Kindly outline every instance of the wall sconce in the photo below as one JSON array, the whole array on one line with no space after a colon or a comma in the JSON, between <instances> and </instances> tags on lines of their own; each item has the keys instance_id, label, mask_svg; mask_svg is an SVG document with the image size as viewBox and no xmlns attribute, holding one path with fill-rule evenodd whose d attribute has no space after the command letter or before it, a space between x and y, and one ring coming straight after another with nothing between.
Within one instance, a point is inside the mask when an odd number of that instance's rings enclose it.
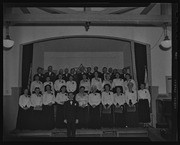
<instances>
[{"instance_id":1,"label":"wall sconce","mask_svg":"<svg viewBox=\"0 0 180 145\"><path fill-rule=\"evenodd\" d=\"M90 26L90 23L92 22L86 22L85 25L85 30L88 31Z\"/></svg>"},{"instance_id":2,"label":"wall sconce","mask_svg":"<svg viewBox=\"0 0 180 145\"><path fill-rule=\"evenodd\" d=\"M167 23L165 23L163 27L164 31L164 39L160 44L159 46L161 50L166 51L170 49L172 45L171 42L171 41L168 36L167 33Z\"/></svg>"},{"instance_id":3,"label":"wall sconce","mask_svg":"<svg viewBox=\"0 0 180 145\"><path fill-rule=\"evenodd\" d=\"M6 37L7 38L3 39L3 50L5 50L6 51L11 49L14 45L14 41L10 39L9 30L9 28L10 22L7 22L5 28L6 26Z\"/></svg>"}]
</instances>

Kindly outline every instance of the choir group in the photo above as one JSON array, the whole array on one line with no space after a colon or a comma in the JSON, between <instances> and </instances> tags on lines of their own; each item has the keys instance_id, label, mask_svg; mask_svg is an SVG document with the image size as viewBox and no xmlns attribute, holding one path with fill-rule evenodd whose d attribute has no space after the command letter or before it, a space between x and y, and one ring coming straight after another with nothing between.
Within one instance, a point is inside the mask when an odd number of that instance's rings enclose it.
<instances>
[{"instance_id":1,"label":"choir group","mask_svg":"<svg viewBox=\"0 0 180 145\"><path fill-rule=\"evenodd\" d=\"M83 66L82 68L76 70L72 68L69 73L68 67L64 70L60 69L57 75L53 72L52 66L48 66L48 71L43 75L43 69L39 67L36 74L34 76L30 86L30 90L26 89L24 90L24 94L19 97L19 110L17 122L17 129L43 129L66 128L67 123L74 132L75 125L78 128L95 128L97 129L103 127L136 127L139 122L146 123L150 122L150 92L145 88L145 84L141 83L138 90L138 88L135 81L131 77L131 75L126 72L126 69L123 69L122 73L115 69L103 67L102 72L99 72L97 66L94 67L94 73L91 72L91 67L87 67L86 71Z\"/></svg>"}]
</instances>

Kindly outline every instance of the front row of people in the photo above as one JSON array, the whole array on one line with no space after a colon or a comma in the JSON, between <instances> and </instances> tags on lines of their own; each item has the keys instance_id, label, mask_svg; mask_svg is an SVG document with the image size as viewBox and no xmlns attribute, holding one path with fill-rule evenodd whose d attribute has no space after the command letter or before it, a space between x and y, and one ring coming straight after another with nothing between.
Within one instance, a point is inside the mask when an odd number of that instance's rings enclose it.
<instances>
[{"instance_id":1,"label":"front row of people","mask_svg":"<svg viewBox=\"0 0 180 145\"><path fill-rule=\"evenodd\" d=\"M133 86L133 83L128 83L128 91L124 94L121 87L116 87L116 93L114 94L110 90L110 85L108 84L104 85L104 90L101 95L97 90L97 86L93 86L90 94L85 93L85 86L80 86L79 93L75 94L71 92L66 94L66 86L62 86L59 91L55 97L53 92L51 90L51 85L46 85L45 92L41 95L40 88L36 87L34 92L29 98L27 89L24 90L24 94L20 96L19 103L19 110L17 122L17 129L47 129L47 130L55 128L67 128L69 136L75 134L75 128L89 128L112 127L123 127L127 126L129 127L133 127L137 126L138 122L150 122L150 114L149 110L150 100L149 90L145 89L143 83L141 86L141 90L137 92L132 90Z\"/></svg>"}]
</instances>

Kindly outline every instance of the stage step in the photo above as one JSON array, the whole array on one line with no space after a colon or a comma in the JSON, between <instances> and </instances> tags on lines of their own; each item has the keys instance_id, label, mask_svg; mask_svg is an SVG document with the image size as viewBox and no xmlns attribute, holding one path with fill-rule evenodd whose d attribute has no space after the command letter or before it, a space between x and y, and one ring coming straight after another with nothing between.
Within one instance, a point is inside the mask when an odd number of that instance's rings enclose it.
<instances>
[{"instance_id":1,"label":"stage step","mask_svg":"<svg viewBox=\"0 0 180 145\"><path fill-rule=\"evenodd\" d=\"M119 128L114 129L98 129L100 130L92 129L77 129L76 132L76 136L79 137L148 137L148 133L147 129L143 128ZM23 137L28 137L26 136L33 137L66 137L66 129L54 129L52 130L47 131L43 130L30 131L15 131L11 134L14 136Z\"/></svg>"}]
</instances>

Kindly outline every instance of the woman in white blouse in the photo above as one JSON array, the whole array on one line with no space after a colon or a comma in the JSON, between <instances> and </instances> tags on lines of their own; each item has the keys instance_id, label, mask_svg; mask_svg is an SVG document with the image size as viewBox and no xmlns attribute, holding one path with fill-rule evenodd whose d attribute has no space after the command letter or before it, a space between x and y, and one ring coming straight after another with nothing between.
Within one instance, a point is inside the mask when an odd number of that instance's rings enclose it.
<instances>
[{"instance_id":1,"label":"woman in white blouse","mask_svg":"<svg viewBox=\"0 0 180 145\"><path fill-rule=\"evenodd\" d=\"M102 81L100 77L98 76L98 72L96 71L95 70L94 75L96 77L92 78L91 83L91 87L95 85L97 88L97 92L99 92L99 94L102 90Z\"/></svg>"},{"instance_id":2,"label":"woman in white blouse","mask_svg":"<svg viewBox=\"0 0 180 145\"><path fill-rule=\"evenodd\" d=\"M90 84L90 80L88 79L87 78L86 74L83 74L82 77L83 78L80 82L80 86L84 86L85 88L85 92L89 94L90 92L90 88L91 88Z\"/></svg>"},{"instance_id":3,"label":"woman in white blouse","mask_svg":"<svg viewBox=\"0 0 180 145\"><path fill-rule=\"evenodd\" d=\"M36 87L38 87L42 93L44 91L43 87L43 83L39 80L39 77L37 73L35 76L34 74L34 81L31 82L30 91L31 94L33 94L33 92L34 92Z\"/></svg>"},{"instance_id":4,"label":"woman in white blouse","mask_svg":"<svg viewBox=\"0 0 180 145\"><path fill-rule=\"evenodd\" d=\"M116 88L116 93L114 95L114 107L115 105L114 109L115 123L115 127L125 127L125 114L124 116L125 107L126 99L124 94L123 93L122 87L118 86Z\"/></svg>"},{"instance_id":5,"label":"woman in white blouse","mask_svg":"<svg viewBox=\"0 0 180 145\"><path fill-rule=\"evenodd\" d=\"M62 74L60 74L59 73L58 78L55 82L54 84L54 88L57 94L58 92L59 94L60 89L63 85L67 85L66 84L65 80L62 79Z\"/></svg>"},{"instance_id":6,"label":"woman in white blouse","mask_svg":"<svg viewBox=\"0 0 180 145\"><path fill-rule=\"evenodd\" d=\"M133 85L132 90L135 91L137 90L135 81L133 80L131 75L127 73L125 76L124 87L125 91L128 90L128 84L129 82L133 83Z\"/></svg>"},{"instance_id":7,"label":"woman in white blouse","mask_svg":"<svg viewBox=\"0 0 180 145\"><path fill-rule=\"evenodd\" d=\"M44 85L44 91L42 92L45 92L45 89L46 85L50 85L51 86L51 90L53 94L55 94L54 91L54 85L52 81L50 81L50 77L48 76L47 75L46 80L43 85Z\"/></svg>"},{"instance_id":8,"label":"woman in white blouse","mask_svg":"<svg viewBox=\"0 0 180 145\"><path fill-rule=\"evenodd\" d=\"M33 108L32 114L32 118L31 120L32 126L31 124L32 129L43 129L43 125L42 124L43 120L42 105L42 92L41 92L39 87L37 87L36 86L35 91L31 96L30 101L31 101L31 105Z\"/></svg>"},{"instance_id":9,"label":"woman in white blouse","mask_svg":"<svg viewBox=\"0 0 180 145\"><path fill-rule=\"evenodd\" d=\"M89 106L90 104L89 109L89 126L90 128L94 128L96 129L100 128L100 109L101 97L100 93L97 93L97 88L96 86L92 86L91 93L89 95Z\"/></svg>"},{"instance_id":10,"label":"woman in white blouse","mask_svg":"<svg viewBox=\"0 0 180 145\"><path fill-rule=\"evenodd\" d=\"M49 130L54 128L54 105L53 105L55 102L55 97L51 87L51 85L46 85L45 88L45 93L44 91L42 101L43 105L42 107L43 111L43 115L44 121L42 122L43 124L43 129Z\"/></svg>"},{"instance_id":11,"label":"woman in white blouse","mask_svg":"<svg viewBox=\"0 0 180 145\"><path fill-rule=\"evenodd\" d=\"M126 115L126 126L129 127L136 127L138 124L138 119L137 108L138 110L137 105L137 92L133 90L133 85L135 85L131 82L129 82L127 86L128 86L128 91L127 89L125 93L127 106L126 105L127 110Z\"/></svg>"},{"instance_id":12,"label":"woman in white blouse","mask_svg":"<svg viewBox=\"0 0 180 145\"><path fill-rule=\"evenodd\" d=\"M76 91L77 87L77 83L73 80L73 76L71 74L69 77L69 82L68 80L66 84L67 88L67 92L73 92L74 93Z\"/></svg>"},{"instance_id":13,"label":"woman in white blouse","mask_svg":"<svg viewBox=\"0 0 180 145\"><path fill-rule=\"evenodd\" d=\"M114 102L114 99L113 92L110 91L110 86L111 85L107 84L105 85L104 86L104 90L106 90L102 92L102 115L101 114L102 126L105 127L112 127L113 125L113 119L112 106Z\"/></svg>"},{"instance_id":14,"label":"woman in white blouse","mask_svg":"<svg viewBox=\"0 0 180 145\"><path fill-rule=\"evenodd\" d=\"M56 103L56 128L66 128L65 124L64 123L64 103L69 100L68 95L68 93L66 91L66 87L64 84L60 89L59 94L58 92L55 99Z\"/></svg>"},{"instance_id":15,"label":"woman in white blouse","mask_svg":"<svg viewBox=\"0 0 180 145\"><path fill-rule=\"evenodd\" d=\"M143 83L141 83L140 88L140 90L138 90L138 109L139 121L144 124L144 127L147 127L149 122L150 122L150 99L151 101L149 90L147 89L145 89L145 84Z\"/></svg>"},{"instance_id":16,"label":"woman in white blouse","mask_svg":"<svg viewBox=\"0 0 180 145\"><path fill-rule=\"evenodd\" d=\"M80 93L76 94L76 98L75 99L79 104L79 108L78 115L79 121L78 128L87 128L88 126L88 99L89 101L88 96L88 94L83 91L85 91L85 87L83 86L81 86L79 90L79 92Z\"/></svg>"},{"instance_id":17,"label":"woman in white blouse","mask_svg":"<svg viewBox=\"0 0 180 145\"><path fill-rule=\"evenodd\" d=\"M116 92L116 88L117 86L121 86L123 90L123 93L125 89L124 88L124 81L119 73L118 72L115 74L116 78L114 79L113 80L112 87L114 94Z\"/></svg>"},{"instance_id":18,"label":"woman in white blouse","mask_svg":"<svg viewBox=\"0 0 180 145\"><path fill-rule=\"evenodd\" d=\"M20 129L21 130L25 129L29 129L30 124L30 120L29 119L31 118L30 114L31 116L31 111L32 109L30 107L31 103L30 101L30 97L28 93L28 89L25 89L24 91L24 95L23 93L19 98L19 107L17 120L16 129Z\"/></svg>"},{"instance_id":19,"label":"woman in white blouse","mask_svg":"<svg viewBox=\"0 0 180 145\"><path fill-rule=\"evenodd\" d=\"M105 91L103 89L105 84L109 84L111 89L112 87L112 82L111 77L109 73L106 73L105 78L103 81L102 86L102 91Z\"/></svg>"}]
</instances>

